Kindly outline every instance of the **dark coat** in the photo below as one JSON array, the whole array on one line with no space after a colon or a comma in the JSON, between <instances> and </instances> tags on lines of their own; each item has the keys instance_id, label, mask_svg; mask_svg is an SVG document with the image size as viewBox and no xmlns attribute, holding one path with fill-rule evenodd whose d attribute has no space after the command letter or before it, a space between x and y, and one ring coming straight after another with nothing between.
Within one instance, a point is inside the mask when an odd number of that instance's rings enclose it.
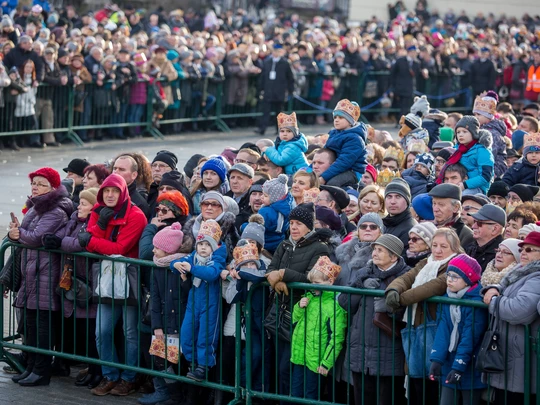
<instances>
[{"instance_id":1,"label":"dark coat","mask_svg":"<svg viewBox=\"0 0 540 405\"><path fill-rule=\"evenodd\" d=\"M481 267L483 272L486 268L488 263L494 259L496 254L495 250L499 247L499 244L503 241L503 237L500 235L490 241L482 247L478 246L478 244L475 239L475 241L469 245L464 246L467 254L477 260Z\"/></svg>"},{"instance_id":2,"label":"dark coat","mask_svg":"<svg viewBox=\"0 0 540 405\"><path fill-rule=\"evenodd\" d=\"M292 95L294 88L294 76L290 64L286 59L282 58L275 64L276 80L270 80L269 76L273 66L273 58L270 56L264 60L263 69L259 78L259 89L264 92L264 101L271 102L285 102L287 94Z\"/></svg>"},{"instance_id":3,"label":"dark coat","mask_svg":"<svg viewBox=\"0 0 540 405\"><path fill-rule=\"evenodd\" d=\"M472 229L467 226L459 216L455 221L451 228L455 230L460 240L460 243L462 247L468 246L474 242L473 233Z\"/></svg>"},{"instance_id":4,"label":"dark coat","mask_svg":"<svg viewBox=\"0 0 540 405\"><path fill-rule=\"evenodd\" d=\"M24 51L19 45L10 51L4 58L3 63L5 67L7 72L13 67L21 68L24 63L29 59L33 61L35 66L36 72L36 81L43 81L44 73L44 69L42 60L34 50L28 51Z\"/></svg>"},{"instance_id":5,"label":"dark coat","mask_svg":"<svg viewBox=\"0 0 540 405\"><path fill-rule=\"evenodd\" d=\"M249 189L238 203L239 213L236 217L235 226L238 232L241 233L241 227L244 223L248 222L249 218L253 213L253 212L249 204L250 196ZM234 198L234 194L231 190L225 195Z\"/></svg>"},{"instance_id":6,"label":"dark coat","mask_svg":"<svg viewBox=\"0 0 540 405\"><path fill-rule=\"evenodd\" d=\"M491 90L495 89L495 84L497 72L494 64L491 60L487 59L486 61L477 60L472 64L471 73L471 82L475 96L485 91Z\"/></svg>"},{"instance_id":7,"label":"dark coat","mask_svg":"<svg viewBox=\"0 0 540 405\"><path fill-rule=\"evenodd\" d=\"M54 292L59 282L61 272L60 265L60 255L28 249L23 249L21 256L21 272L22 276L21 285L14 305L19 308L35 309L56 311L60 310L60 303L59 296ZM42 237L47 234L54 234L67 222L73 211L73 204L67 196L67 192L63 186L46 194L30 198L26 204L29 209L23 219L20 228L20 237L18 242L30 248L37 248L42 247Z\"/></svg>"},{"instance_id":8,"label":"dark coat","mask_svg":"<svg viewBox=\"0 0 540 405\"><path fill-rule=\"evenodd\" d=\"M142 196L137 188L136 182L134 180L128 187L129 194L131 199L131 202L141 210L145 215L147 219L150 219L151 215L148 203L144 197Z\"/></svg>"},{"instance_id":9,"label":"dark coat","mask_svg":"<svg viewBox=\"0 0 540 405\"><path fill-rule=\"evenodd\" d=\"M403 242L404 246L403 254L405 254L408 248L409 234L410 229L415 226L418 222L412 217L409 207L403 212L394 216L389 215L383 218L384 229L384 233L388 233L393 235L399 238Z\"/></svg>"},{"instance_id":10,"label":"dark coat","mask_svg":"<svg viewBox=\"0 0 540 405\"><path fill-rule=\"evenodd\" d=\"M341 267L341 271L334 283L334 285L345 286L351 285L356 279L356 274L372 257L372 251L371 242L360 242L357 236L354 236L351 240L339 246L335 250L335 255L337 262Z\"/></svg>"},{"instance_id":11,"label":"dark coat","mask_svg":"<svg viewBox=\"0 0 540 405\"><path fill-rule=\"evenodd\" d=\"M403 97L412 97L416 87L416 79L420 72L420 63L414 59L410 65L407 57L402 57L397 59L390 72L391 90L395 95Z\"/></svg>"},{"instance_id":12,"label":"dark coat","mask_svg":"<svg viewBox=\"0 0 540 405\"><path fill-rule=\"evenodd\" d=\"M48 64L43 60L44 76L43 82L49 85L47 86L42 86L38 87L37 98L42 99L49 100L53 100L58 93L56 87L62 86L61 81L61 76L64 74L60 67L56 61L54 63L54 70L51 70Z\"/></svg>"},{"instance_id":13,"label":"dark coat","mask_svg":"<svg viewBox=\"0 0 540 405\"><path fill-rule=\"evenodd\" d=\"M539 166L531 164L524 156L517 162L516 162L507 170L502 179L509 187L511 187L516 184L520 184L537 185Z\"/></svg>"},{"instance_id":14,"label":"dark coat","mask_svg":"<svg viewBox=\"0 0 540 405\"><path fill-rule=\"evenodd\" d=\"M492 152L494 160L494 171L495 177L502 177L505 173L507 169L506 156L506 144L504 140L506 137L506 132L507 128L503 121L498 119L494 119L489 122L481 126L481 128L489 131L492 135L493 142L492 147Z\"/></svg>"}]
</instances>

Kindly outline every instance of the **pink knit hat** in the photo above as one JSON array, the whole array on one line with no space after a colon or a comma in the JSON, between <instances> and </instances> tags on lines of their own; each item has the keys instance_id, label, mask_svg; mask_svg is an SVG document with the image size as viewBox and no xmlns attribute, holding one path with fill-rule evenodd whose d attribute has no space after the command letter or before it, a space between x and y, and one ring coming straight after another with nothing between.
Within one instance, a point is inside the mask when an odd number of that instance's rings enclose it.
<instances>
[{"instance_id":1,"label":"pink knit hat","mask_svg":"<svg viewBox=\"0 0 540 405\"><path fill-rule=\"evenodd\" d=\"M475 259L465 254L461 254L451 259L449 263L448 262L447 272L453 271L459 275L467 284L472 286L476 284L480 280L482 271L481 267Z\"/></svg>"},{"instance_id":2,"label":"pink knit hat","mask_svg":"<svg viewBox=\"0 0 540 405\"><path fill-rule=\"evenodd\" d=\"M182 246L184 234L181 230L181 223L175 222L170 226L166 227L160 231L155 235L153 239L153 243L154 247L160 249L169 254L177 253L181 246Z\"/></svg>"}]
</instances>

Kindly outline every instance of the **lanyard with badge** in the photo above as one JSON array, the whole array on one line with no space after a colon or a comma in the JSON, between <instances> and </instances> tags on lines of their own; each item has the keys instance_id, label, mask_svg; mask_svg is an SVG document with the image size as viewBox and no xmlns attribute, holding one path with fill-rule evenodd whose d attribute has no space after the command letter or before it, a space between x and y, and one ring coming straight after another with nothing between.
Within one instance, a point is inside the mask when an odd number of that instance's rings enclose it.
<instances>
[{"instance_id":1,"label":"lanyard with badge","mask_svg":"<svg viewBox=\"0 0 540 405\"><path fill-rule=\"evenodd\" d=\"M274 58L272 61L272 67L270 72L269 73L269 80L276 80L276 73L275 69L277 61Z\"/></svg>"}]
</instances>

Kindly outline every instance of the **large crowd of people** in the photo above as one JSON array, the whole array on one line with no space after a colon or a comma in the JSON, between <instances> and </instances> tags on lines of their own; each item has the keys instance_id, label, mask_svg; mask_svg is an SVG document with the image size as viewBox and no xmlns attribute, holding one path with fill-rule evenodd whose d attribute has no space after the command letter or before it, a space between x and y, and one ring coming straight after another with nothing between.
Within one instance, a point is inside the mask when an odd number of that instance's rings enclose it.
<instances>
[{"instance_id":1,"label":"large crowd of people","mask_svg":"<svg viewBox=\"0 0 540 405\"><path fill-rule=\"evenodd\" d=\"M242 13L219 20L210 12L203 18L171 12L168 29L161 23L162 13L149 13L143 24L139 11L110 7L80 18L68 7L62 19L45 21L58 26L47 44L60 40L46 56L64 51L72 69L88 72L68 77L67 81L95 75L97 86L104 83L102 55L105 51L126 81L150 60L165 62L160 71L167 71L167 56L183 54L188 64L197 51L230 75L238 66L238 80L250 85L252 75L259 75L263 107L276 113L277 138L261 138L207 157L196 153L180 170L175 151L162 150L154 156L125 152L103 163L74 159L64 168L65 178L48 166L30 173L31 195L20 213L13 213L7 240L19 243L0 275L0 282L12 296L23 344L103 360L104 365L91 364L77 375L76 385L89 387L93 396L142 394L140 404L157 404L171 399L170 387L163 377L139 378L135 370L113 367L110 363L166 371L156 346L163 341L176 348L177 373L192 380L234 384L233 367L240 354L242 386L251 372L252 389L288 396L363 404L482 403L487 392L495 405L536 396L536 355L526 359L525 341L537 335L540 322L540 144L538 96L524 103L538 83L525 78L520 110L500 99L492 81L474 89L470 115L441 112L427 96L413 98L416 68L425 77L416 58L417 46L429 57L435 40L443 41L435 47L453 61L452 46L461 51L482 43L474 63L493 63L489 51L503 58L502 48L539 58L535 38L527 34L532 20L513 33L510 20L476 22L474 28L460 16L451 21L435 19L427 37L415 14L398 13L389 33L368 24L363 34L350 30L334 44L331 33L340 28L330 20L306 28L294 16L282 23L294 30L282 30L280 16L256 26ZM387 61L390 71L408 76L407 93L400 93L406 80L391 74L388 93L401 111L398 139L361 122L362 110L353 97L334 100L328 133L304 135L296 114L282 112L284 95L296 91L297 78L290 69L296 54L301 66L323 67L329 49L331 58L359 61L349 80L374 60ZM27 352L18 359L27 367L12 380L23 387L49 385L51 376L71 374L69 362L43 353ZM491 316L498 327L500 349L506 357L505 372L485 376L474 365ZM22 73L30 88L48 66L58 67L55 58L23 63ZM25 35L3 60L6 67L20 55L34 58L31 35ZM135 272L105 255L146 260L153 265ZM120 104L123 114L137 114L130 101L139 83L133 83ZM236 353L236 318L239 314L243 339L250 332L251 342ZM174 88L173 78L162 94L186 93L184 76ZM211 93L190 89L203 108L213 102ZM22 22L28 27L41 19L44 10L35 8ZM362 294L336 294L324 285L348 286ZM398 55L393 64L382 39L389 35ZM436 295L454 298L453 305L425 302ZM455 304L457 299L484 302L488 309ZM201 403L194 386L189 386L186 402ZM313 284L313 290L291 289L294 282ZM104 260L89 260L78 252L100 253ZM259 128L261 136L272 118L265 114ZM420 330L431 338L410 342ZM89 56L78 56L83 42ZM223 392L217 390L216 401L224 401ZM68 39L62 20L71 28ZM350 81L342 91L354 91ZM252 370L246 370L248 350ZM83 345L72 336L85 336Z\"/></svg>"}]
</instances>

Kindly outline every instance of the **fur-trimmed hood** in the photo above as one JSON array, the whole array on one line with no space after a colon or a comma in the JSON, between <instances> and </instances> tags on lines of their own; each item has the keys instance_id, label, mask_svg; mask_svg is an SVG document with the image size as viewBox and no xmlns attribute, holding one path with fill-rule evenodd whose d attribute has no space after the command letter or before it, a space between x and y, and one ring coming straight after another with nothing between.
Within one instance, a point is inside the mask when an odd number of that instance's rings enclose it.
<instances>
[{"instance_id":1,"label":"fur-trimmed hood","mask_svg":"<svg viewBox=\"0 0 540 405\"><path fill-rule=\"evenodd\" d=\"M480 144L484 146L488 149L491 149L493 142L493 137L491 133L487 130L481 128L478 132L479 137L478 142Z\"/></svg>"},{"instance_id":2,"label":"fur-trimmed hood","mask_svg":"<svg viewBox=\"0 0 540 405\"><path fill-rule=\"evenodd\" d=\"M436 109L430 109L428 113L423 119L423 121L431 120L432 121L436 121L440 123L445 120L448 116L446 113L440 110Z\"/></svg>"},{"instance_id":3,"label":"fur-trimmed hood","mask_svg":"<svg viewBox=\"0 0 540 405\"><path fill-rule=\"evenodd\" d=\"M73 204L68 195L66 188L63 185L46 194L34 197L29 197L26 203L27 209L33 208L39 216L47 212L57 207L59 207L66 212L69 219L74 210Z\"/></svg>"},{"instance_id":4,"label":"fur-trimmed hood","mask_svg":"<svg viewBox=\"0 0 540 405\"><path fill-rule=\"evenodd\" d=\"M540 271L540 260L531 262L526 265L522 266L521 265L515 268L507 274L500 282L501 290L503 290L520 279L529 275Z\"/></svg>"}]
</instances>

